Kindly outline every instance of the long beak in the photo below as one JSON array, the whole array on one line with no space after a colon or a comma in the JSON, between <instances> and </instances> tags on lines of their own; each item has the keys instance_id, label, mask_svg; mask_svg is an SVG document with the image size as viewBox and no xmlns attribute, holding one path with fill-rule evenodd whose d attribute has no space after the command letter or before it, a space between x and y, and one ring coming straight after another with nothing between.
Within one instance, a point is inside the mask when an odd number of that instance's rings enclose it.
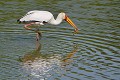
<instances>
[{"instance_id":1,"label":"long beak","mask_svg":"<svg viewBox=\"0 0 120 80\"><path fill-rule=\"evenodd\" d=\"M78 32L78 28L77 27L67 15L65 15L65 21L69 23L75 30L73 30L77 33Z\"/></svg>"}]
</instances>

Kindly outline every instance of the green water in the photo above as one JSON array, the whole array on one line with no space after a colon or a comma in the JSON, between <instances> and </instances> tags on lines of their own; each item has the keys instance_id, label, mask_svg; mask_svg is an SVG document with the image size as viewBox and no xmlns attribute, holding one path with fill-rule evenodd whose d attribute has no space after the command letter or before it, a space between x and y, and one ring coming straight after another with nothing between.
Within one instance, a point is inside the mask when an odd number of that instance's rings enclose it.
<instances>
[{"instance_id":1,"label":"green water","mask_svg":"<svg viewBox=\"0 0 120 80\"><path fill-rule=\"evenodd\" d=\"M1 0L0 3L0 80L120 80L120 8L119 10L120 0L69 0L71 1L62 0L56 1L58 0ZM73 34L74 30L69 24L64 21L59 25L55 26L47 24L40 27L40 31L42 32L42 36L41 40L37 44L38 44L36 49L36 45L36 39L35 40L36 33L24 29L22 24L18 24L16 20L20 18L30 10L46 10L52 12L56 17L59 12L65 12L79 28L79 34Z\"/></svg>"}]
</instances>

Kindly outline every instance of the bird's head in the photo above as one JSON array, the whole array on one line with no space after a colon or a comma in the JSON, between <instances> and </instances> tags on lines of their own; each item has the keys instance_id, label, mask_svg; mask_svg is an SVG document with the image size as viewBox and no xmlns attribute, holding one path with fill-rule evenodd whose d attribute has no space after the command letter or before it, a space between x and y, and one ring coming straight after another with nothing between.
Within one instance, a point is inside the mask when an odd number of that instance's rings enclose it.
<instances>
[{"instance_id":1,"label":"bird's head","mask_svg":"<svg viewBox=\"0 0 120 80\"><path fill-rule=\"evenodd\" d=\"M74 29L75 33L78 33L78 28L77 27L69 17L63 12L62 13L64 17L62 18L71 25L75 30Z\"/></svg>"}]
</instances>

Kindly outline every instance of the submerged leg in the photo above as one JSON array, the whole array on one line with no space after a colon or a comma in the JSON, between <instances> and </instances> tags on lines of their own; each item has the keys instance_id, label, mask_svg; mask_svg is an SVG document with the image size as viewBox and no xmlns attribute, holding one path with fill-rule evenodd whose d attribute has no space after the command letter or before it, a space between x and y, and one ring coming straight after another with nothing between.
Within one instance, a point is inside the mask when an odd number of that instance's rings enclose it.
<instances>
[{"instance_id":1,"label":"submerged leg","mask_svg":"<svg viewBox=\"0 0 120 80\"><path fill-rule=\"evenodd\" d=\"M39 41L36 41L36 51L39 52L41 48L41 45Z\"/></svg>"},{"instance_id":2,"label":"submerged leg","mask_svg":"<svg viewBox=\"0 0 120 80\"><path fill-rule=\"evenodd\" d=\"M41 32L40 33L38 28L36 32L37 33L36 35L36 39L38 42L41 38L42 37Z\"/></svg>"}]
</instances>

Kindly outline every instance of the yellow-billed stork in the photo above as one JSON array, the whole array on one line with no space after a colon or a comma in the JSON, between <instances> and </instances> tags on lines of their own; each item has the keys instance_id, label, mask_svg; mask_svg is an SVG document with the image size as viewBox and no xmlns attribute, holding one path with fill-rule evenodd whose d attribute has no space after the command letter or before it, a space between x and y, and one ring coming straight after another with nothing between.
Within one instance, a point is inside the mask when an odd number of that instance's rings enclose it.
<instances>
[{"instance_id":1,"label":"yellow-billed stork","mask_svg":"<svg viewBox=\"0 0 120 80\"><path fill-rule=\"evenodd\" d=\"M78 32L78 28L77 27L70 19L66 14L62 12L58 14L57 18L55 20L54 17L55 16L51 15L53 14L48 11L45 11L33 10L34 11L30 11L24 16L20 19L16 20L20 23L21 23L25 24L24 28L28 30L33 30L28 26L35 25L45 25L43 24L48 23L53 25L57 25L61 23L62 21L63 20L64 20L70 24L75 30L75 32ZM40 32L36 31L37 35L36 37L38 41L39 39L40 34L41 36Z\"/></svg>"}]
</instances>

